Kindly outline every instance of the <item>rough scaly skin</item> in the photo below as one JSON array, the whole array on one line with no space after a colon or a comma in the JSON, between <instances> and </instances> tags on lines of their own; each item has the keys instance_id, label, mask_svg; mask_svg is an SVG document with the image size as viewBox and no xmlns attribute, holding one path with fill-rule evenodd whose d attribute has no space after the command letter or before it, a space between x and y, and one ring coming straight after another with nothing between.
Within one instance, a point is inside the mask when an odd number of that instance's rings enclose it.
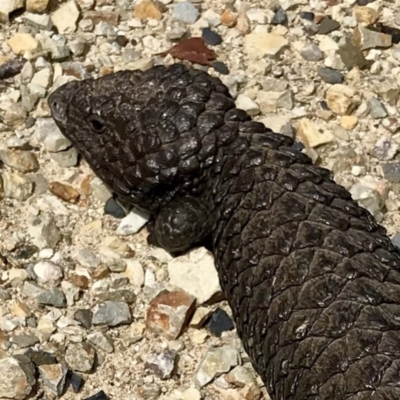
<instances>
[{"instance_id":1,"label":"rough scaly skin","mask_svg":"<svg viewBox=\"0 0 400 400\"><path fill-rule=\"evenodd\" d=\"M197 244L208 243L213 252L221 284L234 316L238 333L258 373L262 377L273 400L400 399L400 252L391 243L384 228L376 223L370 213L356 204L346 190L334 182L329 171L312 164L309 158L294 148L292 139L273 132L250 118L244 111L237 109L227 89L220 80L200 71L176 64L169 67L158 66L146 71L123 71L94 80L69 83L56 90L49 99L52 114L60 129L87 161L93 170L124 202L138 206L152 215L150 241L174 253L182 252Z\"/></svg>"}]
</instances>

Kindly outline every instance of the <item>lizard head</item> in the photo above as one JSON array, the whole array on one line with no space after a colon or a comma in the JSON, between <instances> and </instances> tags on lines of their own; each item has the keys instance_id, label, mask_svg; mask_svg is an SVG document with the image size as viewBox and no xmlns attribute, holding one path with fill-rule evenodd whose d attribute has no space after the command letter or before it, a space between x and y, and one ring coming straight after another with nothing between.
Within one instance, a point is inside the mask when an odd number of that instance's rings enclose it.
<instances>
[{"instance_id":1,"label":"lizard head","mask_svg":"<svg viewBox=\"0 0 400 400\"><path fill-rule=\"evenodd\" d=\"M233 108L234 103L222 83L201 71L188 69L180 63L169 67L158 66L146 71L121 71L95 79L89 79L67 83L55 90L49 97L48 101L52 116L61 131L72 143L78 152L88 163L96 175L119 196L147 211L156 210L180 192L199 192L206 179L205 172L212 164L217 151L216 145L218 136L224 142L235 137L235 130L224 124L225 112Z\"/></svg>"}]
</instances>

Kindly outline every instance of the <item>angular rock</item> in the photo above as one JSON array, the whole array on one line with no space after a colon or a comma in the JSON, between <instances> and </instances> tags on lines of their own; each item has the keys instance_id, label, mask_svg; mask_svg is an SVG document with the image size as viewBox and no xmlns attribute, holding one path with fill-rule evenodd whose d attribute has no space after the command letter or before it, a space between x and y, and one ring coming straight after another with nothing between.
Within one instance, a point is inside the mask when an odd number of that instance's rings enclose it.
<instances>
[{"instance_id":1,"label":"angular rock","mask_svg":"<svg viewBox=\"0 0 400 400\"><path fill-rule=\"evenodd\" d=\"M244 48L246 52L250 57L255 58L259 58L265 56L277 57L288 45L288 40L282 36L272 33L251 33L246 35L244 39Z\"/></svg>"},{"instance_id":2,"label":"angular rock","mask_svg":"<svg viewBox=\"0 0 400 400\"><path fill-rule=\"evenodd\" d=\"M172 291L164 290L151 301L149 305L146 317L146 325L148 329L155 333L163 336L171 340L178 338L178 337L188 322L194 311L195 305L195 298L192 296L182 291Z\"/></svg>"},{"instance_id":3,"label":"angular rock","mask_svg":"<svg viewBox=\"0 0 400 400\"><path fill-rule=\"evenodd\" d=\"M208 384L215 378L230 371L234 367L238 365L240 361L240 356L238 350L230 346L226 345L221 347L213 347L209 349L200 362L198 367L195 373L194 380L195 385L200 388Z\"/></svg>"},{"instance_id":4,"label":"angular rock","mask_svg":"<svg viewBox=\"0 0 400 400\"><path fill-rule=\"evenodd\" d=\"M70 343L67 348L65 355L65 360L69 367L74 371L82 372L87 373L91 372L93 368L96 355L94 348L86 342L82 343Z\"/></svg>"},{"instance_id":5,"label":"angular rock","mask_svg":"<svg viewBox=\"0 0 400 400\"><path fill-rule=\"evenodd\" d=\"M203 248L193 249L188 255L179 256L169 262L168 267L169 279L171 284L183 290L190 295L195 297L198 304L202 304L220 295L221 289L217 272L215 268L214 259L210 252Z\"/></svg>"},{"instance_id":6,"label":"angular rock","mask_svg":"<svg viewBox=\"0 0 400 400\"><path fill-rule=\"evenodd\" d=\"M300 54L303 58L304 60L309 61L315 62L320 60L323 58L323 54L321 50L320 50L318 46L312 43L308 43L300 50Z\"/></svg>"},{"instance_id":7,"label":"angular rock","mask_svg":"<svg viewBox=\"0 0 400 400\"><path fill-rule=\"evenodd\" d=\"M105 303L98 307L96 311L93 312L92 325L105 325L113 327L118 325L130 323L131 321L131 313L127 303L123 302L111 301L106 301Z\"/></svg>"},{"instance_id":8,"label":"angular rock","mask_svg":"<svg viewBox=\"0 0 400 400\"><path fill-rule=\"evenodd\" d=\"M217 308L212 314L210 319L207 325L209 329L215 336L220 337L223 332L229 331L234 329L234 325L231 319L227 313L222 308Z\"/></svg>"},{"instance_id":9,"label":"angular rock","mask_svg":"<svg viewBox=\"0 0 400 400\"><path fill-rule=\"evenodd\" d=\"M377 20L379 16L378 12L374 9L370 7L362 6L354 6L352 10L353 15L361 26L368 26L374 24Z\"/></svg>"},{"instance_id":10,"label":"angular rock","mask_svg":"<svg viewBox=\"0 0 400 400\"><path fill-rule=\"evenodd\" d=\"M371 98L368 103L370 114L374 119L380 119L384 118L388 115L385 107L383 103L379 100L375 98Z\"/></svg>"},{"instance_id":11,"label":"angular rock","mask_svg":"<svg viewBox=\"0 0 400 400\"><path fill-rule=\"evenodd\" d=\"M317 72L321 79L325 82L331 84L335 84L342 83L344 79L344 75L338 71L335 70L330 68L324 67L319 67L321 66L317 67Z\"/></svg>"},{"instance_id":12,"label":"angular rock","mask_svg":"<svg viewBox=\"0 0 400 400\"><path fill-rule=\"evenodd\" d=\"M350 70L354 67L357 67L362 70L369 67L372 63L372 61L366 59L363 53L359 47L355 46L350 38L346 38L344 45L341 46L337 52L346 68Z\"/></svg>"},{"instance_id":13,"label":"angular rock","mask_svg":"<svg viewBox=\"0 0 400 400\"><path fill-rule=\"evenodd\" d=\"M54 248L62 237L56 225L53 217L49 214L43 214L33 218L30 222L28 226L28 232L32 239L32 243L40 249L49 248Z\"/></svg>"},{"instance_id":14,"label":"angular rock","mask_svg":"<svg viewBox=\"0 0 400 400\"><path fill-rule=\"evenodd\" d=\"M327 104L330 110L339 115L349 115L359 103L359 99L356 96L356 91L352 88L348 86L341 84L335 84L328 89L326 93L326 98Z\"/></svg>"},{"instance_id":15,"label":"angular rock","mask_svg":"<svg viewBox=\"0 0 400 400\"><path fill-rule=\"evenodd\" d=\"M192 3L188 2L181 2L176 4L175 4L173 8L172 14L174 18L183 22L187 24L194 24L198 18L200 14L198 10Z\"/></svg>"},{"instance_id":16,"label":"angular rock","mask_svg":"<svg viewBox=\"0 0 400 400\"><path fill-rule=\"evenodd\" d=\"M66 299L64 294L61 289L56 288L51 289L53 290L48 290L40 294L37 298L39 304L48 305L50 305L59 308L65 308L66 306Z\"/></svg>"},{"instance_id":17,"label":"angular rock","mask_svg":"<svg viewBox=\"0 0 400 400\"><path fill-rule=\"evenodd\" d=\"M40 375L43 381L44 385L48 387L56 396L61 396L64 390L68 369L65 365L59 364L53 364L51 365L43 365L38 367Z\"/></svg>"},{"instance_id":18,"label":"angular rock","mask_svg":"<svg viewBox=\"0 0 400 400\"><path fill-rule=\"evenodd\" d=\"M26 399L31 392L35 383L34 368L29 359L26 356L21 355L14 357L5 357L0 360L0 398L5 399L22 400Z\"/></svg>"},{"instance_id":19,"label":"angular rock","mask_svg":"<svg viewBox=\"0 0 400 400\"><path fill-rule=\"evenodd\" d=\"M322 132L313 121L307 118L303 118L299 120L297 128L297 135L303 144L307 147L313 148L324 144L332 142L334 137L330 131Z\"/></svg>"},{"instance_id":20,"label":"angular rock","mask_svg":"<svg viewBox=\"0 0 400 400\"><path fill-rule=\"evenodd\" d=\"M134 234L138 232L149 220L149 216L136 210L132 210L126 217L122 219L116 231L117 235L126 236Z\"/></svg>"},{"instance_id":21,"label":"angular rock","mask_svg":"<svg viewBox=\"0 0 400 400\"><path fill-rule=\"evenodd\" d=\"M2 0L0 6L0 22L8 22L9 18L9 15L13 12L23 8L24 6L24 0Z\"/></svg>"},{"instance_id":22,"label":"angular rock","mask_svg":"<svg viewBox=\"0 0 400 400\"><path fill-rule=\"evenodd\" d=\"M26 10L30 12L37 13L41 13L45 12L47 8L50 1L51 0L26 0Z\"/></svg>"},{"instance_id":23,"label":"angular rock","mask_svg":"<svg viewBox=\"0 0 400 400\"><path fill-rule=\"evenodd\" d=\"M48 284L52 286L58 286L63 278L63 272L62 268L58 265L50 261L42 261L34 265L33 269L36 275L41 283Z\"/></svg>"},{"instance_id":24,"label":"angular rock","mask_svg":"<svg viewBox=\"0 0 400 400\"><path fill-rule=\"evenodd\" d=\"M360 50L365 50L373 48L387 48L392 46L392 39L391 35L370 30L359 25L353 32L353 40L354 44L360 48Z\"/></svg>"},{"instance_id":25,"label":"angular rock","mask_svg":"<svg viewBox=\"0 0 400 400\"><path fill-rule=\"evenodd\" d=\"M10 47L14 54L21 55L28 51L33 52L39 49L39 42L31 35L27 33L15 33L11 38L7 40L7 43Z\"/></svg>"},{"instance_id":26,"label":"angular rock","mask_svg":"<svg viewBox=\"0 0 400 400\"><path fill-rule=\"evenodd\" d=\"M71 0L63 4L55 11L51 17L53 23L57 29L60 34L67 33L73 33L76 29L76 23L80 15L79 10L74 0Z\"/></svg>"},{"instance_id":27,"label":"angular rock","mask_svg":"<svg viewBox=\"0 0 400 400\"><path fill-rule=\"evenodd\" d=\"M7 171L4 171L2 176L3 184L3 188L5 197L11 198L23 201L28 199L32 195L34 186L32 182L25 177L21 175Z\"/></svg>"},{"instance_id":28,"label":"angular rock","mask_svg":"<svg viewBox=\"0 0 400 400\"><path fill-rule=\"evenodd\" d=\"M0 150L0 160L6 165L19 171L24 173L29 172L35 171L39 168L39 164L37 158L35 154L29 151L9 150Z\"/></svg>"},{"instance_id":29,"label":"angular rock","mask_svg":"<svg viewBox=\"0 0 400 400\"><path fill-rule=\"evenodd\" d=\"M170 379L174 370L177 357L177 353L174 351L168 350L157 354L151 354L147 359L146 363L146 367L161 379Z\"/></svg>"},{"instance_id":30,"label":"angular rock","mask_svg":"<svg viewBox=\"0 0 400 400\"><path fill-rule=\"evenodd\" d=\"M87 336L87 340L99 349L107 353L112 353L114 350L114 346L113 341L109 336L102 332L98 331L96 332L91 333Z\"/></svg>"},{"instance_id":31,"label":"angular rock","mask_svg":"<svg viewBox=\"0 0 400 400\"><path fill-rule=\"evenodd\" d=\"M239 94L236 99L236 104L237 108L241 109L247 112L249 115L254 116L260 113L260 109L258 105L249 97L243 94Z\"/></svg>"}]
</instances>

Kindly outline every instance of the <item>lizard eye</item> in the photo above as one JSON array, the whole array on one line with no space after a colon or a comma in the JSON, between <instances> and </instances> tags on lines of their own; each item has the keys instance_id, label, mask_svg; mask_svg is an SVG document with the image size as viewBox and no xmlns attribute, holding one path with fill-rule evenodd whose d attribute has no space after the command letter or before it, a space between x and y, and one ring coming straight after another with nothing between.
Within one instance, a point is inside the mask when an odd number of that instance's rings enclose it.
<instances>
[{"instance_id":1,"label":"lizard eye","mask_svg":"<svg viewBox=\"0 0 400 400\"><path fill-rule=\"evenodd\" d=\"M89 118L89 123L93 131L97 133L101 133L105 130L106 126L104 122L100 117L96 116L92 116L90 117Z\"/></svg>"}]
</instances>

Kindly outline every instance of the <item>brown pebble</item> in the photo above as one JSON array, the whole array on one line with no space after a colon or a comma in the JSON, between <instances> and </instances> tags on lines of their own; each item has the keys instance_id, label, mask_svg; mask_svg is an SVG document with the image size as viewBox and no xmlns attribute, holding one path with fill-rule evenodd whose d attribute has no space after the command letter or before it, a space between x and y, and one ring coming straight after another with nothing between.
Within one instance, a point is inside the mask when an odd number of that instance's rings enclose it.
<instances>
[{"instance_id":1,"label":"brown pebble","mask_svg":"<svg viewBox=\"0 0 400 400\"><path fill-rule=\"evenodd\" d=\"M144 0L138 4L134 7L133 16L136 18L145 20L150 19L161 20L162 16L162 8L160 4L161 3L150 1L152 0Z\"/></svg>"},{"instance_id":2,"label":"brown pebble","mask_svg":"<svg viewBox=\"0 0 400 400\"><path fill-rule=\"evenodd\" d=\"M227 9L225 10L224 10L220 17L221 21L221 23L225 26L229 27L233 27L235 26L237 22L238 16L237 14Z\"/></svg>"},{"instance_id":3,"label":"brown pebble","mask_svg":"<svg viewBox=\"0 0 400 400\"><path fill-rule=\"evenodd\" d=\"M77 202L79 198L79 194L77 190L71 186L56 181L49 183L49 189L51 193L65 201L71 203L75 203Z\"/></svg>"},{"instance_id":4,"label":"brown pebble","mask_svg":"<svg viewBox=\"0 0 400 400\"><path fill-rule=\"evenodd\" d=\"M99 75L98 73L99 77L100 77L113 73L114 71L112 67L100 67L99 70Z\"/></svg>"},{"instance_id":5,"label":"brown pebble","mask_svg":"<svg viewBox=\"0 0 400 400\"><path fill-rule=\"evenodd\" d=\"M85 276L84 275L72 274L69 278L70 282L74 284L76 286L83 289L87 289L89 285L89 279Z\"/></svg>"},{"instance_id":6,"label":"brown pebble","mask_svg":"<svg viewBox=\"0 0 400 400\"><path fill-rule=\"evenodd\" d=\"M96 280L104 279L110 275L110 271L108 267L104 265L99 265L99 266L93 269L90 273L91 277Z\"/></svg>"},{"instance_id":7,"label":"brown pebble","mask_svg":"<svg viewBox=\"0 0 400 400\"><path fill-rule=\"evenodd\" d=\"M195 309L195 297L194 297L183 291L169 291L165 290L156 296L150 303L146 318L146 326L150 331L163 336L168 339L173 340L177 338L187 324Z\"/></svg>"}]
</instances>

